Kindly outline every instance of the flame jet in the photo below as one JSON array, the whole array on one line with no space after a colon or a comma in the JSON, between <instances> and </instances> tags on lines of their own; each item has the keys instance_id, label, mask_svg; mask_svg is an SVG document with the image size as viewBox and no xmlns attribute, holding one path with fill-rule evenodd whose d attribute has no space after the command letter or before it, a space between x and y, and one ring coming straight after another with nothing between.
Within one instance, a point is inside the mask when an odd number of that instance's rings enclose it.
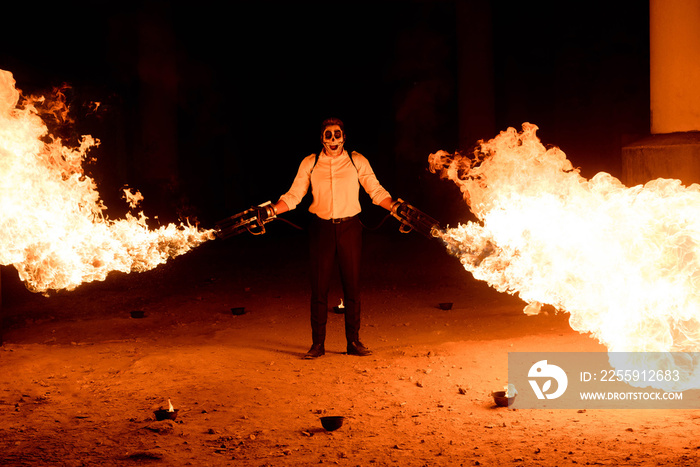
<instances>
[{"instance_id":1,"label":"flame jet","mask_svg":"<svg viewBox=\"0 0 700 467\"><path fill-rule=\"evenodd\" d=\"M700 185L683 186L679 180L659 179L634 187L627 187L611 175L601 172L589 180L583 178L561 150L555 147L545 148L536 136L537 126L525 122L521 133L511 127L490 141L484 142L469 156L441 151L429 156L431 170L458 185L468 206L479 220L447 229L442 235L449 252L457 256L467 271L500 291L518 295L526 302L525 314L538 314L543 303L570 314L569 324L578 332L589 333L612 352L700 352Z\"/></svg>"},{"instance_id":2,"label":"flame jet","mask_svg":"<svg viewBox=\"0 0 700 467\"><path fill-rule=\"evenodd\" d=\"M77 148L66 147L59 138L50 134L46 124L40 115L39 107L63 119L68 111L62 100L50 101L42 97L22 98L11 73L0 69L0 213L0 264L14 266L29 290L46 294L49 290L72 289L85 282L104 280L110 271L148 271L214 237L212 231L202 230L188 224L172 224L149 230L144 213L127 214L126 218L114 220L107 218L94 180L85 174L82 167L87 151L100 143L90 136L83 136ZM125 190L125 197L133 207L140 198L139 194Z\"/></svg>"}]
</instances>

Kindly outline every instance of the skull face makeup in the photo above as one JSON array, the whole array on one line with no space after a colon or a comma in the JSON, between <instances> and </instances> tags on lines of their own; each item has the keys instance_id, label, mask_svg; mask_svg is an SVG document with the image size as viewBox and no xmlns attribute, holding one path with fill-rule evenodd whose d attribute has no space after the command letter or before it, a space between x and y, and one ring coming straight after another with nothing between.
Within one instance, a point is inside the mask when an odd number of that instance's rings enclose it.
<instances>
[{"instance_id":1,"label":"skull face makeup","mask_svg":"<svg viewBox=\"0 0 700 467\"><path fill-rule=\"evenodd\" d=\"M332 124L325 127L322 138L324 149L324 151L328 156L335 157L343 153L343 148L345 140L345 136L343 131L339 125Z\"/></svg>"}]
</instances>

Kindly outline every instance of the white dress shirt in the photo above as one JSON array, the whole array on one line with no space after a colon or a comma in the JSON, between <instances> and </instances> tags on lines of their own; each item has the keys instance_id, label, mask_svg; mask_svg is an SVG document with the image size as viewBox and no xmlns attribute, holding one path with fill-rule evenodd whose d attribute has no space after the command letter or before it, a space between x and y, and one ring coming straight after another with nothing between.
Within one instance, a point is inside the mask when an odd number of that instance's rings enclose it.
<instances>
[{"instance_id":1,"label":"white dress shirt","mask_svg":"<svg viewBox=\"0 0 700 467\"><path fill-rule=\"evenodd\" d=\"M361 185L367 193L374 204L378 204L391 195L381 186L368 161L362 154L352 151L352 160L345 149L341 155L334 157L328 156L322 151L315 166L316 155L312 154L303 159L296 176L289 191L279 198L286 203L290 210L295 208L306 194L310 185L313 199L308 211L325 220L349 217L360 214L359 189Z\"/></svg>"}]
</instances>

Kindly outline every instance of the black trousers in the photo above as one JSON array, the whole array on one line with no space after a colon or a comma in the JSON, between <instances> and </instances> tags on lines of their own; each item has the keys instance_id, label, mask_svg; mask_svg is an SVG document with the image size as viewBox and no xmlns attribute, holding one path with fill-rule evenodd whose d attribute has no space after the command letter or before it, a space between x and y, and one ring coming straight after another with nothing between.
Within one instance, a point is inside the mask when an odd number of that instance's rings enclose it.
<instances>
[{"instance_id":1,"label":"black trousers","mask_svg":"<svg viewBox=\"0 0 700 467\"><path fill-rule=\"evenodd\" d=\"M310 316L313 344L321 344L325 342L328 311L328 295L334 268L339 267L345 313L345 331L347 342L359 341L360 315L360 271L362 240L362 227L358 215L338 223L334 223L315 217L310 224L310 261L311 285Z\"/></svg>"}]
</instances>

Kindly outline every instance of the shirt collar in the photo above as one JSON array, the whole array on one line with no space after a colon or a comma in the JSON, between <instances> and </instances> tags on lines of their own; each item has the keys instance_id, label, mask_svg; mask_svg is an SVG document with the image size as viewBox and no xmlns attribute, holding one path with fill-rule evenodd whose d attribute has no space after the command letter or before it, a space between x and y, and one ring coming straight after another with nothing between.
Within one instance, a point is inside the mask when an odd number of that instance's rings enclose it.
<instances>
[{"instance_id":1,"label":"shirt collar","mask_svg":"<svg viewBox=\"0 0 700 467\"><path fill-rule=\"evenodd\" d=\"M325 149L322 149L320 152L320 157L327 158L333 158L325 153ZM338 158L347 157L348 155L347 150L344 148L342 153L338 156L337 155Z\"/></svg>"}]
</instances>

